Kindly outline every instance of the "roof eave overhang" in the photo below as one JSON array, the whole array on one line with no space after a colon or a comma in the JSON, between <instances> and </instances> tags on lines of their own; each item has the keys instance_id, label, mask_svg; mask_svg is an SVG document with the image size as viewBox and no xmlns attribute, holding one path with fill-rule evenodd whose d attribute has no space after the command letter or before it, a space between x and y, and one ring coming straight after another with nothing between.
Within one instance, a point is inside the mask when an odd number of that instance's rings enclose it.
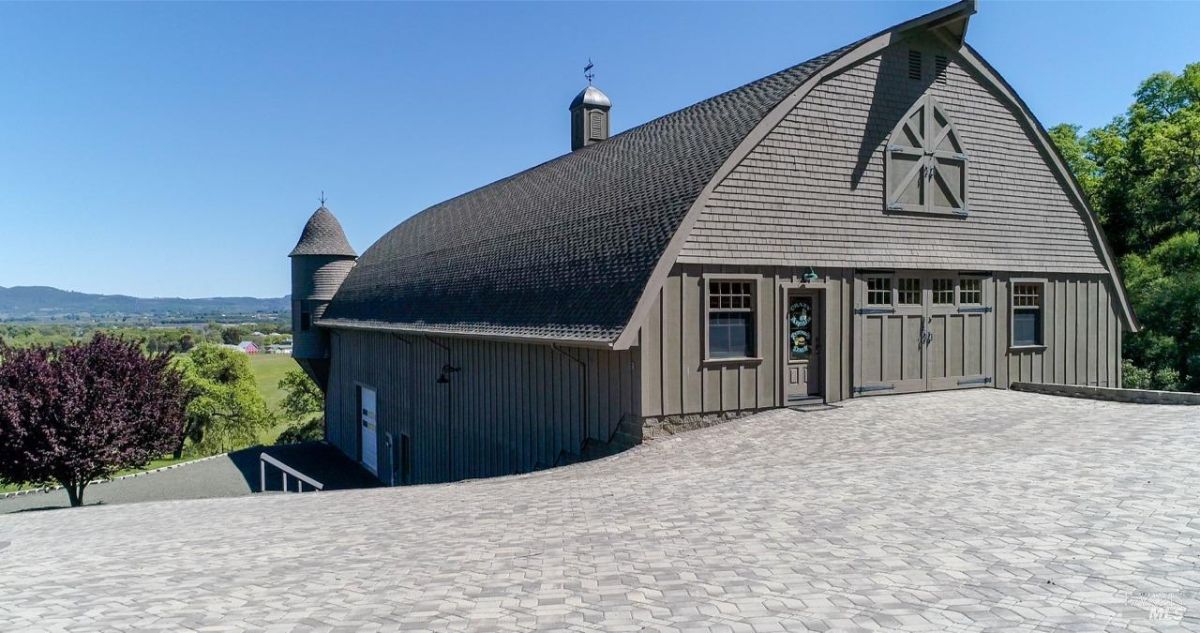
<instances>
[{"instance_id":1,"label":"roof eave overhang","mask_svg":"<svg viewBox=\"0 0 1200 633\"><path fill-rule=\"evenodd\" d=\"M597 338L563 337L550 337L534 335L506 334L465 331L443 328L379 322L368 322L343 319L319 319L314 323L319 327L332 330L345 330L390 333L400 335L431 336L450 338L475 339L499 342L566 346L596 349L612 349L613 340Z\"/></svg>"}]
</instances>

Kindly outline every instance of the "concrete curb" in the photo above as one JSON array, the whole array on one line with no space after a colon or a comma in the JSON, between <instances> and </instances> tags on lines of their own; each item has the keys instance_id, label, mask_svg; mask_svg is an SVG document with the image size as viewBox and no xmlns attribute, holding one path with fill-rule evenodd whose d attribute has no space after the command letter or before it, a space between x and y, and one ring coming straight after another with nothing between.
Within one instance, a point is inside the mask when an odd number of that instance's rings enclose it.
<instances>
[{"instance_id":1,"label":"concrete curb","mask_svg":"<svg viewBox=\"0 0 1200 633\"><path fill-rule=\"evenodd\" d=\"M150 474L182 467L211 460L220 457L227 456L229 453L221 453L205 457L169 465L145 471L123 475L111 478L94 480L89 482L89 486L138 477ZM0 500L28 495L49 493L61 489L60 485L14 491L0 494Z\"/></svg>"},{"instance_id":2,"label":"concrete curb","mask_svg":"<svg viewBox=\"0 0 1200 633\"><path fill-rule=\"evenodd\" d=\"M1131 403L1148 404L1187 405L1200 406L1200 393L1162 391L1105 387L1038 383L1016 382L1010 386L1014 390L1051 395Z\"/></svg>"}]
</instances>

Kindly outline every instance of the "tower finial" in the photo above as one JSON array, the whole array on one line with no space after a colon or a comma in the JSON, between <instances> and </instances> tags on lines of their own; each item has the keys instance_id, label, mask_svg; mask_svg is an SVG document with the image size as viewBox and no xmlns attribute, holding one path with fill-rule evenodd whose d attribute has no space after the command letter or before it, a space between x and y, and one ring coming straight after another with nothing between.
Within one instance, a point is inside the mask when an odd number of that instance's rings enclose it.
<instances>
[{"instance_id":1,"label":"tower finial","mask_svg":"<svg viewBox=\"0 0 1200 633\"><path fill-rule=\"evenodd\" d=\"M589 58L587 63L584 68L584 76L588 81L589 85L592 84L595 74L591 72L594 67L591 59Z\"/></svg>"},{"instance_id":2,"label":"tower finial","mask_svg":"<svg viewBox=\"0 0 1200 633\"><path fill-rule=\"evenodd\" d=\"M324 207L326 201L326 197L324 192L325 191L321 190L319 201L321 206Z\"/></svg>"}]
</instances>

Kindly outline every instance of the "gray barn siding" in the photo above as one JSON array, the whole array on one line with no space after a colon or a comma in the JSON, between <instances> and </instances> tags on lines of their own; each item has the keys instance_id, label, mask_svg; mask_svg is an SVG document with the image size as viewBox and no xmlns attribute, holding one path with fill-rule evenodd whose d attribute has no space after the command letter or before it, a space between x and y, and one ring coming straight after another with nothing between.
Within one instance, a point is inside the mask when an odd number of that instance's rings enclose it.
<instances>
[{"instance_id":1,"label":"gray barn siding","mask_svg":"<svg viewBox=\"0 0 1200 633\"><path fill-rule=\"evenodd\" d=\"M1039 276L1020 274L997 274L993 298L996 309L996 382L998 387L1005 388L1013 382L1040 382L1079 385L1119 387L1121 383L1120 368L1120 340L1122 328L1118 307L1107 276L1072 275L1046 275L1044 298L1044 350L1009 350L1010 280L1014 278L1035 279Z\"/></svg>"},{"instance_id":2,"label":"gray barn siding","mask_svg":"<svg viewBox=\"0 0 1200 633\"><path fill-rule=\"evenodd\" d=\"M655 417L772 408L781 404L782 343L778 339L778 330L781 326L780 284L799 282L808 268L677 265L666 279L641 329L642 417ZM756 275L756 336L761 362L704 361L705 351L704 331L707 311L704 301L704 281L706 275ZM830 402L848 397L850 386L849 316L852 308L851 280L853 271L839 269L817 270L822 282L813 286L824 288L824 325L827 335L822 352L825 369L825 389Z\"/></svg>"},{"instance_id":3,"label":"gray barn siding","mask_svg":"<svg viewBox=\"0 0 1200 633\"><path fill-rule=\"evenodd\" d=\"M389 460L383 449L385 433L410 436L410 470L407 483L424 483L524 472L555 465L563 452L578 453L585 438L607 443L623 417L637 414L638 404L635 386L639 383L636 350L623 352L442 337L429 337L349 330L332 331L333 360L326 403L328 440L353 459L360 460L356 387L361 384L377 390L381 480L388 481ZM460 368L446 385L436 382L445 363Z\"/></svg>"},{"instance_id":4,"label":"gray barn siding","mask_svg":"<svg viewBox=\"0 0 1200 633\"><path fill-rule=\"evenodd\" d=\"M1104 273L1105 268L1082 215L1016 115L997 95L957 62L953 53L925 45L926 81L907 79L907 44L900 43L816 86L713 192L677 261L684 263L732 263L765 265ZM884 149L899 118L925 93L932 93L951 117L969 155L969 216L965 218L884 212ZM930 80L934 54L949 55L948 81L944 85Z\"/></svg>"}]
</instances>

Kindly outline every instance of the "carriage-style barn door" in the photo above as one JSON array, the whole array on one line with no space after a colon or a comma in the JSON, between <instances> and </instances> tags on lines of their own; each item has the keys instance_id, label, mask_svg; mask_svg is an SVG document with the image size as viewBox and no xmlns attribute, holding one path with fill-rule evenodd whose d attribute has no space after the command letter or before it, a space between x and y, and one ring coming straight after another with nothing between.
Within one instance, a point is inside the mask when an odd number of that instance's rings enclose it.
<instances>
[{"instance_id":1,"label":"carriage-style barn door","mask_svg":"<svg viewBox=\"0 0 1200 633\"><path fill-rule=\"evenodd\" d=\"M951 273L901 272L864 272L856 274L854 320L854 395L873 395L962 388L986 385L992 382L991 340L994 335L994 310L990 304L991 276Z\"/></svg>"}]
</instances>

